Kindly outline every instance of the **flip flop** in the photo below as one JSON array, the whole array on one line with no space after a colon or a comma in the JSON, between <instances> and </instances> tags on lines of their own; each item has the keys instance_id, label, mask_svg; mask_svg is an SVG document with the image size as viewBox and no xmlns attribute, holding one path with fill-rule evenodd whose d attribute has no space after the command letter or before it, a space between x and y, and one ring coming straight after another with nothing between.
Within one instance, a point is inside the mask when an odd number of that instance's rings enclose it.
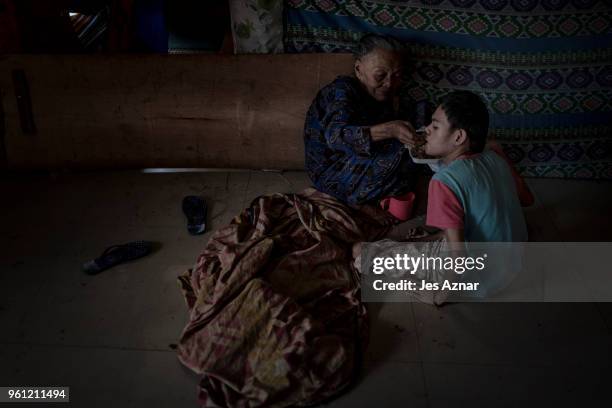
<instances>
[{"instance_id":1,"label":"flip flop","mask_svg":"<svg viewBox=\"0 0 612 408\"><path fill-rule=\"evenodd\" d=\"M152 242L144 241L136 241L124 244L112 246L108 248L97 258L83 264L83 271L90 275L94 275L105 270L124 262L131 261L142 257L150 253L152 249Z\"/></svg>"},{"instance_id":2,"label":"flip flop","mask_svg":"<svg viewBox=\"0 0 612 408\"><path fill-rule=\"evenodd\" d=\"M198 196L187 196L183 198L182 209L187 219L187 228L190 234L197 235L204 233L206 229L206 225L207 205L204 199Z\"/></svg>"}]
</instances>

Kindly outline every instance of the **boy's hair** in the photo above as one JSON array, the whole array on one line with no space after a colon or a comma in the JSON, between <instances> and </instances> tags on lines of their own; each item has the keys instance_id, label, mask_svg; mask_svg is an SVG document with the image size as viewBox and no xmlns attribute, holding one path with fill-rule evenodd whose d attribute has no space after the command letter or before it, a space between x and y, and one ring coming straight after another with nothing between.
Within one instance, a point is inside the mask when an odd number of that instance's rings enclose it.
<instances>
[{"instance_id":1,"label":"boy's hair","mask_svg":"<svg viewBox=\"0 0 612 408\"><path fill-rule=\"evenodd\" d=\"M396 39L390 36L374 34L366 34L360 38L359 42L355 46L353 50L353 55L355 59L359 59L368 54L377 48L392 51L402 55L406 54L406 49L402 43Z\"/></svg>"},{"instance_id":2,"label":"boy's hair","mask_svg":"<svg viewBox=\"0 0 612 408\"><path fill-rule=\"evenodd\" d=\"M468 91L456 91L444 96L440 102L440 106L444 111L450 124L453 129L463 129L466 133L469 139L470 147L470 151L477 153L482 152L485 146L488 132L489 122L489 115L486 106L478 95Z\"/></svg>"}]
</instances>

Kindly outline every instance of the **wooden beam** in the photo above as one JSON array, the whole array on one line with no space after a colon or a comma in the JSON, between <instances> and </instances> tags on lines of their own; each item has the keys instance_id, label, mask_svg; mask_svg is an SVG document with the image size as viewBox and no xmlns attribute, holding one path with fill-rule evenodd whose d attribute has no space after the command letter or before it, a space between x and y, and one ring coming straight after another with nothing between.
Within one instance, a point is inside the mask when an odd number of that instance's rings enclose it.
<instances>
[{"instance_id":1,"label":"wooden beam","mask_svg":"<svg viewBox=\"0 0 612 408\"><path fill-rule=\"evenodd\" d=\"M11 89L11 71L21 67L27 76L32 100L32 110L37 129L36 137L23 137L16 101L4 96L6 119L6 143L8 166L15 168L115 168L138 167L199 167L303 169L303 128L306 111L321 86L337 76L351 72L351 56L346 54L286 54L282 55L164 55L58 56L19 55L0 59L0 89Z\"/></svg>"}]
</instances>

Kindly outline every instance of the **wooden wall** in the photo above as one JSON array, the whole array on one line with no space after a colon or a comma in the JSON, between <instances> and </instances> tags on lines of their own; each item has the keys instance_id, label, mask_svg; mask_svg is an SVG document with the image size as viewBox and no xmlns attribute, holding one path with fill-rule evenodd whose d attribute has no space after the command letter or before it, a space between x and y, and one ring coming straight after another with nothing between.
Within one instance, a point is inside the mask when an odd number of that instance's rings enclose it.
<instances>
[{"instance_id":1,"label":"wooden wall","mask_svg":"<svg viewBox=\"0 0 612 408\"><path fill-rule=\"evenodd\" d=\"M212 55L143 55L83 56L27 55L0 56L0 112L4 112L6 162L9 168L22 169L161 167L271 168L280 169L303 169L302 129L307 108L319 89L338 75L351 72L352 64L351 56L344 54L300 54L296 55L254 55L234 56ZM23 131L17 106L13 70L24 70L29 89L36 133L31 134Z\"/></svg>"}]
</instances>

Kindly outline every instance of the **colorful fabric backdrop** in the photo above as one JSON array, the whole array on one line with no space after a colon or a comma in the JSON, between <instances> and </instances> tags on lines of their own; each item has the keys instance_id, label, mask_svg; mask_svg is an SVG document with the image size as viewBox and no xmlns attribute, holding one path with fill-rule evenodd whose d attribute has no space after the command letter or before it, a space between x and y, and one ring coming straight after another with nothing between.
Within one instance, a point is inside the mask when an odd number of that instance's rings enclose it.
<instances>
[{"instance_id":1,"label":"colorful fabric backdrop","mask_svg":"<svg viewBox=\"0 0 612 408\"><path fill-rule=\"evenodd\" d=\"M407 43L415 60L402 92L403 106L420 106L418 121L424 121L427 109L422 108L451 90L466 89L479 93L488 104L491 115L491 136L499 141L524 176L599 179L612 179L612 6L609 1L581 0L464 0L377 1L288 0L285 4L285 52L347 52L364 33L372 32L392 35Z\"/></svg>"}]
</instances>

